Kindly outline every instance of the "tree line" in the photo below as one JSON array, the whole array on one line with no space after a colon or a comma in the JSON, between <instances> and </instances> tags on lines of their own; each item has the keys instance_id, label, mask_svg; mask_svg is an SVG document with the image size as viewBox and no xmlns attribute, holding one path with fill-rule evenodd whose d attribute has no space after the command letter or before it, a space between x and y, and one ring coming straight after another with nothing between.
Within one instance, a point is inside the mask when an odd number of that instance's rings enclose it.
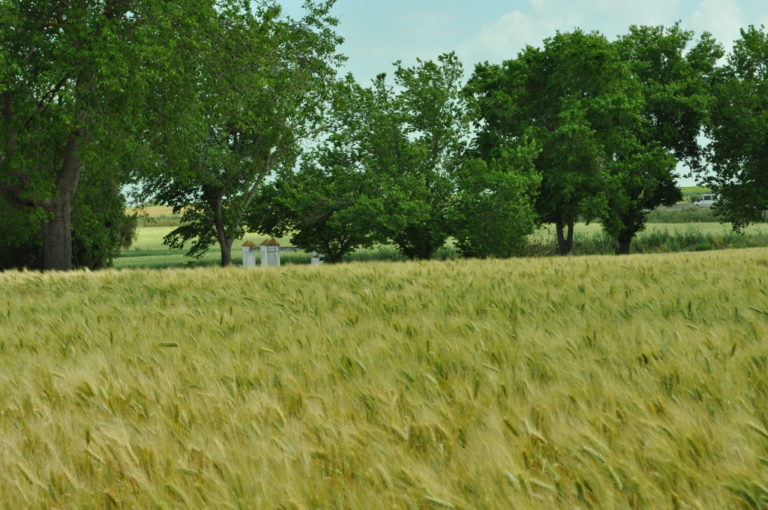
<instances>
[{"instance_id":1,"label":"tree line","mask_svg":"<svg viewBox=\"0 0 768 510\"><path fill-rule=\"evenodd\" d=\"M248 231L291 237L294 244L335 263L357 248L390 242L409 258L428 259L451 238L466 257L507 257L520 253L529 234L542 224L554 223L559 254L571 252L576 221L599 221L620 253L628 253L634 236L644 228L649 210L680 200L675 171L681 163L722 197L716 211L737 229L759 219L768 205L768 35L763 27L744 28L729 54L707 32L698 36L680 26L634 26L613 41L594 31L560 32L500 63L479 63L468 78L453 52L408 66L399 62L366 85L338 72L343 61L332 0L308 0L301 17L284 16L277 1L219 0L121 0L79 1L0 0L0 266L57 269L106 267L133 238L136 216L126 215L125 187L130 184L136 199L172 206L183 220L164 240L197 256L216 243L221 249L221 265L231 265L233 242Z\"/></svg>"}]
</instances>

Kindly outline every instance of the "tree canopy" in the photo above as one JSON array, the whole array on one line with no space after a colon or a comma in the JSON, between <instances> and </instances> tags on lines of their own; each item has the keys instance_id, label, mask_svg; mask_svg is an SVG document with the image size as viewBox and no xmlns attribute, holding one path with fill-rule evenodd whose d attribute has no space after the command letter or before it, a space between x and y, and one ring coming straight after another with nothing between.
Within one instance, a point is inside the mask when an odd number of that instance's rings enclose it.
<instances>
[{"instance_id":1,"label":"tree canopy","mask_svg":"<svg viewBox=\"0 0 768 510\"><path fill-rule=\"evenodd\" d=\"M515 58L499 65L479 64L466 89L478 104L478 146L481 154L492 154L508 140L531 136L542 148L535 167L543 174L536 208L541 222L554 223L560 254L568 254L573 244L573 225L578 220L599 220L608 234L615 240L618 253L629 253L631 239L645 226L648 211L662 205L671 205L681 198L676 182L676 164L683 161L693 168L702 166L702 152L699 139L710 102L710 86L722 49L709 34L704 34L693 45L693 33L682 30L679 24L669 27L630 26L629 33L612 42L599 34L582 32L560 33L545 40L541 48L527 47Z\"/></svg>"},{"instance_id":2,"label":"tree canopy","mask_svg":"<svg viewBox=\"0 0 768 510\"><path fill-rule=\"evenodd\" d=\"M711 141L708 154L711 172L703 178L721 197L715 208L738 229L752 222L760 220L768 206L768 34L764 29L751 26L741 31L741 37L736 41L726 64L718 73L714 88L714 99L706 132Z\"/></svg>"},{"instance_id":3,"label":"tree canopy","mask_svg":"<svg viewBox=\"0 0 768 510\"><path fill-rule=\"evenodd\" d=\"M305 3L305 18L296 20L283 16L278 5L271 2L252 7L250 2L233 1L223 3L202 37L202 46L188 70L187 80L193 85L185 118L185 129L156 149L165 163L143 179L145 195L182 213L182 224L165 237L170 247L183 247L190 242L189 255L201 255L214 241L220 245L222 266L231 264L231 246L234 240L242 236L248 211L263 179L280 166L292 166L300 151L300 144L319 124L326 95L340 57L335 50L340 40L333 30L336 21L329 14L333 1Z\"/></svg>"},{"instance_id":4,"label":"tree canopy","mask_svg":"<svg viewBox=\"0 0 768 510\"><path fill-rule=\"evenodd\" d=\"M721 196L715 210L737 229L762 218L768 207L768 58L768 35L763 28L744 28L723 65L723 47L707 32L697 37L680 26L634 26L614 40L579 29L555 34L500 63L479 63L467 83L460 60L454 52L408 65L396 61L392 75L381 74L365 87L349 75L340 80L336 73L343 60L332 10L336 0L306 0L300 18L284 15L278 0L96 0L89 2L13 0L0 5L0 265L62 269L106 266L131 238L136 221L125 214L125 184L135 184L136 198L172 206L183 221L165 237L165 243L197 257L218 243L224 267L232 263L232 243L249 229L292 236L296 244L336 262L356 248L391 242L406 258L429 259L451 238L464 256L509 256L521 252L527 235L538 225L554 223L558 253L570 253L577 221L599 221L619 252L625 254L653 208L680 200L676 170L684 164Z\"/></svg>"},{"instance_id":5,"label":"tree canopy","mask_svg":"<svg viewBox=\"0 0 768 510\"><path fill-rule=\"evenodd\" d=\"M604 205L602 194L606 161L612 160L611 145L615 144L616 130L632 120L637 102L638 93L627 67L620 59L613 45L603 35L576 30L570 33L559 33L545 40L542 48L526 47L515 58L499 64L479 64L467 87L478 106L478 147L483 157L494 157L506 141L528 136L540 145L541 150L535 164L542 177L536 208L541 222L555 224L560 254L569 254L573 241L573 227L579 218L590 220L598 217Z\"/></svg>"},{"instance_id":6,"label":"tree canopy","mask_svg":"<svg viewBox=\"0 0 768 510\"><path fill-rule=\"evenodd\" d=\"M141 112L153 95L149 85L157 75L171 73L176 56L173 42L194 32L198 19L213 11L212 1L188 0L179 3L154 0L108 0L89 2L44 2L33 0L18 0L0 4L0 60L2 64L0 91L1 111L0 194L6 205L29 219L22 222L32 228L42 223L43 268L68 270L72 265L72 205L81 180L86 172L96 181L99 173L112 174L123 171L135 128L141 125ZM28 237L28 229L20 228L14 235Z\"/></svg>"}]
</instances>

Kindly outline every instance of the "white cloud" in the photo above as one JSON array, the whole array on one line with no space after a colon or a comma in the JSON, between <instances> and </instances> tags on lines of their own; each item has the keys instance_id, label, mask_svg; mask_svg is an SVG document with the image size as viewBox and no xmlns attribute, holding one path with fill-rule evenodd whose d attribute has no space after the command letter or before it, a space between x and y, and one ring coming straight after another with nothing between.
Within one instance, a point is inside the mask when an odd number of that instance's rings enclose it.
<instances>
[{"instance_id":1,"label":"white cloud","mask_svg":"<svg viewBox=\"0 0 768 510\"><path fill-rule=\"evenodd\" d=\"M641 2L624 2L613 0L530 0L528 9L509 12L494 22L481 28L477 34L459 47L459 53L466 61L499 60L513 57L527 44L539 46L544 38L551 36L558 30L569 31L577 27L587 31L597 30L611 38L626 31L631 24L672 24L680 17L681 0L645 0Z\"/></svg>"},{"instance_id":2,"label":"white cloud","mask_svg":"<svg viewBox=\"0 0 768 510\"><path fill-rule=\"evenodd\" d=\"M519 11L514 11L505 15L493 24L482 27L479 33L467 43L460 45L458 51L459 55L465 58L477 61L484 60L497 61L513 57L518 51L538 37L539 28L530 16Z\"/></svg>"},{"instance_id":3,"label":"white cloud","mask_svg":"<svg viewBox=\"0 0 768 510\"><path fill-rule=\"evenodd\" d=\"M744 27L749 24L745 17L738 0L702 0L698 6L691 15L689 26L698 33L705 31L712 33L715 38L727 48L731 47L734 40L740 36L740 28Z\"/></svg>"},{"instance_id":4,"label":"white cloud","mask_svg":"<svg viewBox=\"0 0 768 510\"><path fill-rule=\"evenodd\" d=\"M408 35L415 40L426 40L445 39L453 34L453 26L460 22L460 16L458 12L448 10L439 12L431 11L421 11L409 13L403 13L402 18L404 22L404 28L408 31Z\"/></svg>"}]
</instances>

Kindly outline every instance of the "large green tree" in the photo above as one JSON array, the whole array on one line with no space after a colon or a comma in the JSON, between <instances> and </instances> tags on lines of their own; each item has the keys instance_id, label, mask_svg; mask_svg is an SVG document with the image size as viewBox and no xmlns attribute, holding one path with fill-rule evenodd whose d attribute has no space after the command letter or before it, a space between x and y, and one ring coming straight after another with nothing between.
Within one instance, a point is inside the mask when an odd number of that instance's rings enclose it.
<instances>
[{"instance_id":1,"label":"large green tree","mask_svg":"<svg viewBox=\"0 0 768 510\"><path fill-rule=\"evenodd\" d=\"M300 152L301 142L310 137L318 125L329 86L341 57L335 51L340 40L334 31L335 19L329 15L334 0L305 3L305 16L298 20L283 16L277 2L221 1L216 19L201 36L204 41L192 64L190 108L183 114L185 128L169 135L168 140L160 140L164 163L143 179L145 195L182 212L182 224L165 238L166 243L176 248L190 244L189 255L202 255L212 243L219 243L223 267L231 264L231 245L243 233L248 212L264 179L278 168L292 166Z\"/></svg>"},{"instance_id":2,"label":"large green tree","mask_svg":"<svg viewBox=\"0 0 768 510\"><path fill-rule=\"evenodd\" d=\"M461 94L462 68L456 54L443 54L435 61L420 61L409 67L396 63L393 84L381 73L369 87L361 87L350 75L336 86L329 117L326 121L326 137L298 172L283 179L282 205L291 209L286 216L294 219L297 242L318 242L316 251L325 252L333 259L338 259L342 251L380 241L391 241L408 258L429 259L451 234L456 204L456 170L461 164L461 153L468 140L465 102ZM329 247L329 239L335 239L333 251Z\"/></svg>"},{"instance_id":3,"label":"large green tree","mask_svg":"<svg viewBox=\"0 0 768 510\"><path fill-rule=\"evenodd\" d=\"M383 235L397 245L401 252L410 258L429 259L450 235L455 193L455 171L461 164L461 155L468 141L469 128L465 101L461 94L463 68L455 53L442 54L436 61L419 61L409 68L397 62L394 74L394 87L389 87L383 74L373 83L379 108L375 123L368 126L364 163L381 184L384 213L380 220Z\"/></svg>"},{"instance_id":4,"label":"large green tree","mask_svg":"<svg viewBox=\"0 0 768 510\"><path fill-rule=\"evenodd\" d=\"M264 186L248 218L248 225L255 230L275 236L292 235L291 243L308 251L318 253L328 263L340 262L345 255L360 247L367 247L384 240L380 223L384 210L383 191L378 179L365 163L370 155L371 142L378 143L384 140L391 127L381 109L380 99L372 89L362 87L349 75L334 86L324 125L326 138L312 150L305 154L299 168L283 168L277 179Z\"/></svg>"},{"instance_id":5,"label":"large green tree","mask_svg":"<svg viewBox=\"0 0 768 510\"><path fill-rule=\"evenodd\" d=\"M543 175L537 202L537 212L542 222L555 224L559 252L566 255L572 248L575 222L580 218L589 220L598 217L604 205L603 188L607 162L612 156L606 146L617 123L623 123L634 107L631 98L631 76L610 42L600 34L577 30L570 33L559 33L545 40L541 48L526 47L515 58L498 65L485 63L477 66L466 88L477 104L478 150L484 159L495 158L508 141L528 136L542 148L535 167Z\"/></svg>"},{"instance_id":6,"label":"large green tree","mask_svg":"<svg viewBox=\"0 0 768 510\"><path fill-rule=\"evenodd\" d=\"M751 26L743 30L718 77L714 90L715 98L706 132L711 141L709 148L710 173L704 175L704 181L721 196L715 209L737 229L762 218L768 207L768 34L763 27Z\"/></svg>"},{"instance_id":7,"label":"large green tree","mask_svg":"<svg viewBox=\"0 0 768 510\"><path fill-rule=\"evenodd\" d=\"M70 269L73 261L72 224L72 206L83 172L117 172L136 128L141 127L142 111L148 98L155 96L148 84L184 55L174 43L194 33L197 19L213 11L212 1L202 0L167 2L156 0L121 0L65 1L9 0L0 3L0 143L0 192L6 204L23 214L26 224L40 223L43 249L42 266L48 269ZM26 237L30 232L19 230L17 236Z\"/></svg>"},{"instance_id":8,"label":"large green tree","mask_svg":"<svg viewBox=\"0 0 768 510\"><path fill-rule=\"evenodd\" d=\"M294 243L321 253L334 262L352 249L390 240L408 258L428 259L443 245L457 224L457 173L464 164L462 156L469 139L465 98L461 94L462 68L456 54L443 54L435 61L419 61L410 68L396 62L393 86L383 73L368 87L359 86L350 75L337 85L326 124L327 136L303 163L299 172L285 172L272 188L269 213L283 217L283 231L294 230Z\"/></svg>"},{"instance_id":9,"label":"large green tree","mask_svg":"<svg viewBox=\"0 0 768 510\"><path fill-rule=\"evenodd\" d=\"M676 25L669 27L631 27L629 34L612 43L597 33L559 33L545 40L542 48L527 47L516 58L499 65L480 64L467 88L478 104L479 150L486 159L508 140L529 136L543 147L535 165L543 176L537 207L541 222L554 223L560 254L567 254L572 248L574 223L579 219L601 221L607 233L615 239L618 253L628 253L632 238L644 228L648 211L660 205L670 205L680 198L676 185L675 167L679 160L694 168L700 167L702 154L698 139L709 105L709 86L721 48L707 33L693 45L693 34Z\"/></svg>"},{"instance_id":10,"label":"large green tree","mask_svg":"<svg viewBox=\"0 0 768 510\"><path fill-rule=\"evenodd\" d=\"M620 57L629 69L635 88L631 97L636 106L636 115L628 117L617 125L607 146L614 156L608 161L604 192L607 202L600 215L604 230L616 240L617 253L629 253L631 241L640 230L644 229L648 212L660 205L672 205L682 197L676 183L675 169L679 162L695 169L702 166L702 149L699 139L711 100L710 85L717 61L722 55L722 49L709 34L704 34L694 43L693 32L683 30L679 23L668 28L660 26L631 26L628 34L619 38L615 44Z\"/></svg>"}]
</instances>

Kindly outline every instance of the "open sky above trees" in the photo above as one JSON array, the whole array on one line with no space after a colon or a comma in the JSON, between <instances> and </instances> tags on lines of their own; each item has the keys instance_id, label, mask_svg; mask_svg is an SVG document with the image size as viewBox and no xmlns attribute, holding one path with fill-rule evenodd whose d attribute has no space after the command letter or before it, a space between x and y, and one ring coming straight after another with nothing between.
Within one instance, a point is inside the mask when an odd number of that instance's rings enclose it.
<instances>
[{"instance_id":1,"label":"open sky above trees","mask_svg":"<svg viewBox=\"0 0 768 510\"><path fill-rule=\"evenodd\" d=\"M417 58L428 59L449 51L456 51L470 72L474 63L486 60L497 61L513 57L525 44L538 45L557 30L569 31L577 27L587 30L597 30L611 38L626 31L629 25L671 25L679 19L686 29L711 32L727 49L739 35L739 28L751 25L768 24L768 3L763 0L646 0L642 2L630 2L599 0L481 0L470 2L463 0L392 0L385 2L366 2L358 0L338 0L333 11L340 21L338 31L346 39L340 50L350 58L346 66L360 81L366 81L382 71L389 70L396 59L409 63ZM303 0L283 0L282 4L286 13L299 15Z\"/></svg>"},{"instance_id":2,"label":"open sky above trees","mask_svg":"<svg viewBox=\"0 0 768 510\"><path fill-rule=\"evenodd\" d=\"M346 69L365 85L379 73L392 71L391 64L398 59L409 65L417 58L432 59L444 52L455 51L469 74L476 63L484 61L499 62L513 57L527 44L537 46L557 30L570 31L577 27L587 31L596 30L611 38L625 32L629 25L671 25L680 20L684 28L697 32L708 31L728 50L739 35L739 29L749 25L768 25L768 3L763 0L646 0L642 2L629 2L598 0L480 0L473 2L462 0L391 0L387 2L366 2L358 0L338 0L333 10L340 23L337 31L346 40L339 50L348 57ZM286 14L299 15L303 0L283 0L282 4ZM695 185L695 178L678 180L681 185Z\"/></svg>"}]
</instances>

